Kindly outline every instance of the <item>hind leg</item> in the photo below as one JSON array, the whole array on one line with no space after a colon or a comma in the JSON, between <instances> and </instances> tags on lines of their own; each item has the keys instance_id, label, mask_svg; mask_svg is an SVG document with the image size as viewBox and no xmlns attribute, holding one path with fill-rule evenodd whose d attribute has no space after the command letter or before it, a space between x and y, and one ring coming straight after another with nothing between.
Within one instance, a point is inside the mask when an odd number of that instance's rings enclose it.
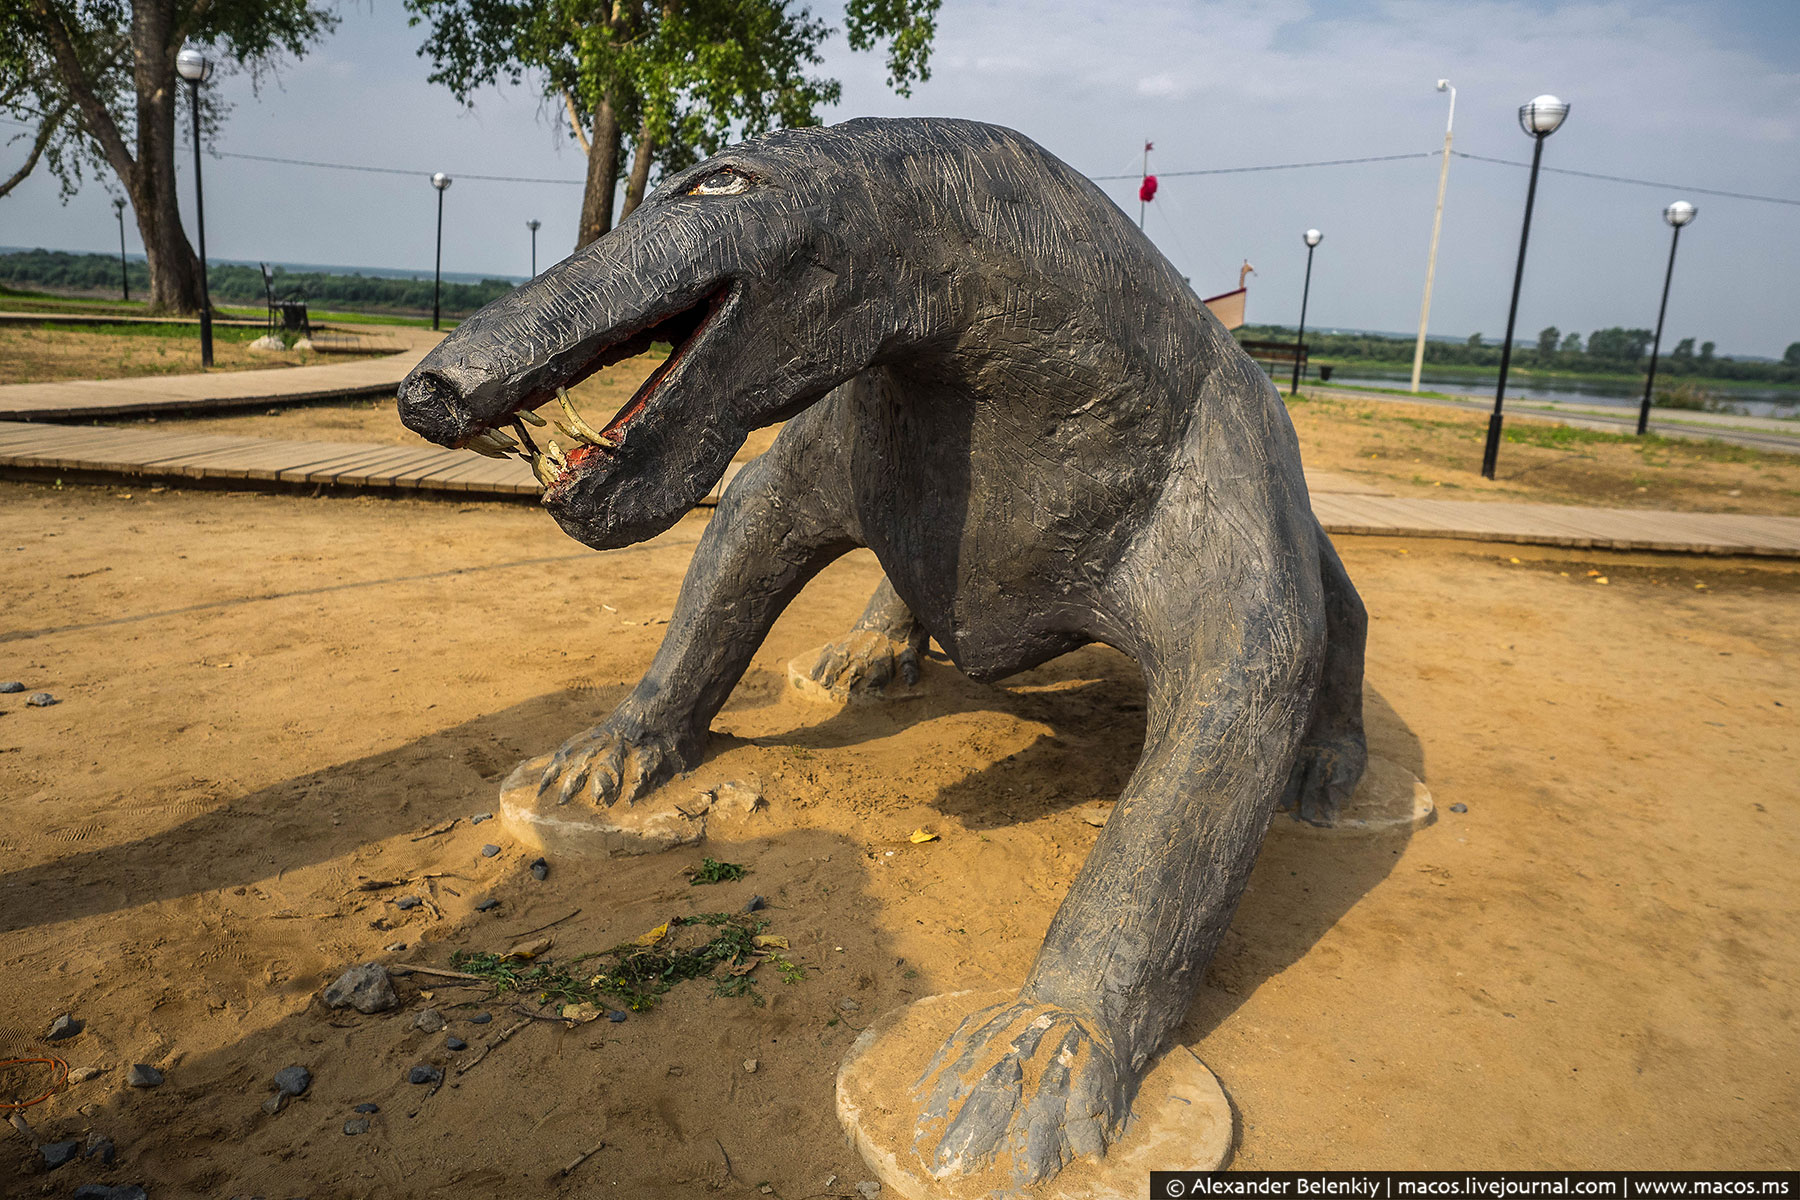
<instances>
[{"instance_id":1,"label":"hind leg","mask_svg":"<svg viewBox=\"0 0 1800 1200\"><path fill-rule=\"evenodd\" d=\"M1367 755L1363 722L1362 697L1367 618L1365 609L1327 534L1320 528L1318 537L1327 631L1326 658L1310 721L1278 809L1317 826L1333 826L1341 809L1353 795L1365 769Z\"/></svg>"},{"instance_id":2,"label":"hind leg","mask_svg":"<svg viewBox=\"0 0 1800 1200\"><path fill-rule=\"evenodd\" d=\"M920 661L928 640L926 632L885 577L854 627L844 637L820 648L815 656L798 658L791 668L835 699L876 699L896 678L908 685L918 682Z\"/></svg>"}]
</instances>

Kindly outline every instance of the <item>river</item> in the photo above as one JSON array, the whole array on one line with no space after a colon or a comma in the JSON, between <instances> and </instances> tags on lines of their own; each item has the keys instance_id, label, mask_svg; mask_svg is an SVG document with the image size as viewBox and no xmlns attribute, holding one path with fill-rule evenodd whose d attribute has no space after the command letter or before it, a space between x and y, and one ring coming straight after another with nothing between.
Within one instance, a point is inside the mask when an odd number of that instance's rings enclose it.
<instances>
[{"instance_id":1,"label":"river","mask_svg":"<svg viewBox=\"0 0 1800 1200\"><path fill-rule=\"evenodd\" d=\"M1510 375L1507 397L1613 406L1635 410L1642 401L1643 379L1595 380L1551 379L1520 375ZM1747 415L1800 419L1800 388L1752 385L1708 388L1724 402L1735 406ZM1434 372L1428 364L1421 376L1421 390L1492 397L1498 374L1461 371L1450 373ZM1357 365L1333 368L1330 383L1404 389L1410 385L1410 369Z\"/></svg>"}]
</instances>

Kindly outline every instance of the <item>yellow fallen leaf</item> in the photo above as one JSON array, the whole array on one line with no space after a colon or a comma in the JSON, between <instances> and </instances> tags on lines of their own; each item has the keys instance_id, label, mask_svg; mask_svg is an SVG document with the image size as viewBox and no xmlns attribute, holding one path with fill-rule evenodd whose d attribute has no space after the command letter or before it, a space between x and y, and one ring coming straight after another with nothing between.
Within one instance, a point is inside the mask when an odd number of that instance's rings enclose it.
<instances>
[{"instance_id":1,"label":"yellow fallen leaf","mask_svg":"<svg viewBox=\"0 0 1800 1200\"><path fill-rule=\"evenodd\" d=\"M560 1014L564 1019L574 1021L578 1023L587 1023L595 1020L604 1015L604 1011L587 1002L576 1004L565 1004L562 1008Z\"/></svg>"},{"instance_id":2,"label":"yellow fallen leaf","mask_svg":"<svg viewBox=\"0 0 1800 1200\"><path fill-rule=\"evenodd\" d=\"M750 974L760 965L763 959L760 955L754 955L745 961L730 968L728 974L734 977L740 977Z\"/></svg>"},{"instance_id":3,"label":"yellow fallen leaf","mask_svg":"<svg viewBox=\"0 0 1800 1200\"><path fill-rule=\"evenodd\" d=\"M783 935L756 935L752 940L754 946L759 949L780 949L785 950L790 948L788 941Z\"/></svg>"},{"instance_id":4,"label":"yellow fallen leaf","mask_svg":"<svg viewBox=\"0 0 1800 1200\"><path fill-rule=\"evenodd\" d=\"M915 844L920 844L938 840L939 835L924 828L918 828L910 836L910 841Z\"/></svg>"},{"instance_id":5,"label":"yellow fallen leaf","mask_svg":"<svg viewBox=\"0 0 1800 1200\"><path fill-rule=\"evenodd\" d=\"M669 921L665 922L628 943L633 946L644 947L654 946L666 937L669 929Z\"/></svg>"},{"instance_id":6,"label":"yellow fallen leaf","mask_svg":"<svg viewBox=\"0 0 1800 1200\"><path fill-rule=\"evenodd\" d=\"M1518 557L1514 556L1509 558L1510 563L1514 564L1518 564L1522 561Z\"/></svg>"},{"instance_id":7,"label":"yellow fallen leaf","mask_svg":"<svg viewBox=\"0 0 1800 1200\"><path fill-rule=\"evenodd\" d=\"M549 949L552 944L552 939L548 937L541 937L528 942L522 942L508 951L505 957L528 960L535 958Z\"/></svg>"},{"instance_id":8,"label":"yellow fallen leaf","mask_svg":"<svg viewBox=\"0 0 1800 1200\"><path fill-rule=\"evenodd\" d=\"M1604 585L1610 582L1607 576L1602 575L1594 578L1594 583Z\"/></svg>"}]
</instances>

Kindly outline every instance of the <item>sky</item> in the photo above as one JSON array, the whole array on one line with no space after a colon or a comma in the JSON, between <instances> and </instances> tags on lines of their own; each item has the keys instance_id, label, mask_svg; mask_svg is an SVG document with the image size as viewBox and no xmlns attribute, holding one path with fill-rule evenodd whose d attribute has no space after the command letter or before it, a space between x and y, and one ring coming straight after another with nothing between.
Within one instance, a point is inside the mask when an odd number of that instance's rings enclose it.
<instances>
[{"instance_id":1,"label":"sky","mask_svg":"<svg viewBox=\"0 0 1800 1200\"><path fill-rule=\"evenodd\" d=\"M1036 3L944 0L930 78L905 100L887 90L879 56L855 53L834 36L820 71L843 80L843 102L823 114L827 123L865 115L946 115L1017 128L1088 175L1136 175L1146 140L1161 184L1145 230L1203 296L1234 289L1240 261L1250 261L1248 320L1292 325L1298 316L1308 226L1325 233L1313 267L1308 326L1412 332L1418 325L1439 159L1183 178L1176 172L1441 150L1448 97L1433 86L1443 76L1456 85L1455 149L1528 162L1532 141L1517 126L1517 106L1546 91L1571 103L1569 119L1544 145L1544 165L1661 181L1675 186L1621 184L1546 173L1540 181L1518 320L1519 336L1653 325L1671 238L1660 211L1677 198L1697 203L1699 218L1683 232L1664 339L1715 340L1719 353L1777 356L1800 337L1800 206L1704 195L1693 186L1800 200L1800 3L1795 0L1256 0L1042 0ZM398 0L345 5L337 32L260 83L241 73L216 82L232 105L217 151L408 169L410 178L209 157L204 168L210 257L431 270L435 213L430 171L459 177L445 197L444 270L522 276L531 270L527 219L539 219L539 269L571 251L582 189L572 184L486 182L469 173L580 181L585 163L562 118L530 85L485 89L468 109L435 84ZM1528 180L1523 168L1452 158L1431 320L1432 334L1502 336ZM103 180L65 205L43 171L0 202L0 244L116 252L118 233ZM1135 218L1137 180L1102 185ZM181 155L183 217L192 229L191 159ZM825 0L814 11L841 25L841 8ZM5 174L24 150L0 146Z\"/></svg>"}]
</instances>

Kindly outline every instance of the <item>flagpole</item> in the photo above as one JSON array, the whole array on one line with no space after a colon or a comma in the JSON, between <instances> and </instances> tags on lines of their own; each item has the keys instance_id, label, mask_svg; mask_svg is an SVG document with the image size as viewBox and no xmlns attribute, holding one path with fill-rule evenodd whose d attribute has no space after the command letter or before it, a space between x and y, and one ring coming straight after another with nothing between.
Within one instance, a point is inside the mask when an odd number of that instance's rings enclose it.
<instances>
[{"instance_id":1,"label":"flagpole","mask_svg":"<svg viewBox=\"0 0 1800 1200\"><path fill-rule=\"evenodd\" d=\"M1144 229L1147 204L1143 194L1143 179L1148 177L1147 161L1152 143L1146 139L1143 155L1143 168L1140 181L1140 230Z\"/></svg>"}]
</instances>

